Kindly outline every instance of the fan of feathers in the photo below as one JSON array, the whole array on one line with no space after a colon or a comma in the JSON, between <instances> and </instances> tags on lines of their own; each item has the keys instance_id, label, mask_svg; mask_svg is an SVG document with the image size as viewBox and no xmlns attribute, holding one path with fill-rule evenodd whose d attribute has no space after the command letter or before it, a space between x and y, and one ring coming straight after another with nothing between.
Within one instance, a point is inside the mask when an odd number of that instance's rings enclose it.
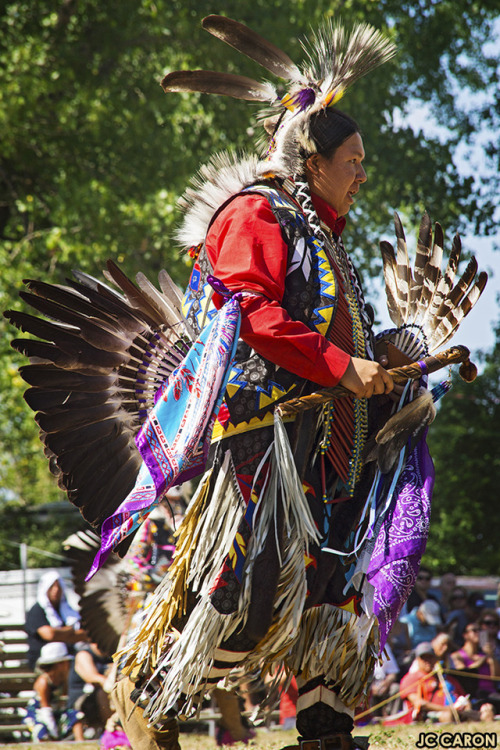
<instances>
[{"instance_id":1,"label":"fan of feathers","mask_svg":"<svg viewBox=\"0 0 500 750\"><path fill-rule=\"evenodd\" d=\"M159 275L160 292L139 272L136 287L114 263L108 260L106 278L118 287L119 293L105 283L79 271L74 272L75 279L67 279L67 285L49 284L41 281L25 280L27 291L20 291L21 299L45 318L19 311L8 310L4 316L21 331L34 335L36 339L18 338L11 342L13 347L30 359L30 364L20 367L20 374L29 386L24 398L33 410L50 468L70 500L93 527L99 530L105 519L113 513L133 488L142 460L135 443L135 437L153 405L156 390L182 361L190 347L194 334L181 312L182 293L164 270ZM116 551L123 556L132 540L130 536Z\"/></svg>"},{"instance_id":2,"label":"fan of feathers","mask_svg":"<svg viewBox=\"0 0 500 750\"><path fill-rule=\"evenodd\" d=\"M413 271L410 263L405 234L399 215L395 212L394 219L397 244L395 249L387 240L380 243L382 257L388 312L397 329L389 335L390 341L411 360L416 360L433 352L448 343L483 292L488 278L485 272L478 273L478 264L474 256L470 259L462 275L458 277L458 268L462 250L460 236L455 234L445 270L441 269L444 250L444 234L441 226L437 221L433 232L429 215L424 212L419 229Z\"/></svg>"},{"instance_id":3,"label":"fan of feathers","mask_svg":"<svg viewBox=\"0 0 500 750\"><path fill-rule=\"evenodd\" d=\"M422 359L449 342L484 290L487 280L486 272L477 273L478 265L476 259L471 257L461 277L457 274L461 253L461 242L458 233L454 237L446 268L442 271L444 236L440 224L436 223L433 233L429 216L426 212L422 218L418 234L414 267L410 264L406 239L400 217L395 213L396 250L387 240L380 243L382 255L388 313L397 328L382 332L378 337L379 342L392 347L392 352L386 349L395 359L391 366L402 364ZM379 413L379 423L367 440L363 456L365 463L375 460L382 474L390 474L398 461L400 450L411 451L435 417L436 411L431 393L422 388L419 393L411 395L411 401L393 414L386 409ZM475 371L475 365L469 364Z\"/></svg>"}]
</instances>

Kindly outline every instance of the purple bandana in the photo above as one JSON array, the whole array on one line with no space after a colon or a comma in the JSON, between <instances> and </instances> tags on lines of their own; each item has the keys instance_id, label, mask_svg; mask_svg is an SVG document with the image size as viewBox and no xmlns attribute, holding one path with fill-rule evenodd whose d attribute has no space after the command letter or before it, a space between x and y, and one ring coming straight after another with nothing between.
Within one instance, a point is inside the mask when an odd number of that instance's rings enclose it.
<instances>
[{"instance_id":1,"label":"purple bandana","mask_svg":"<svg viewBox=\"0 0 500 750\"><path fill-rule=\"evenodd\" d=\"M383 650L388 635L414 585L421 558L425 550L429 528L432 490L434 483L434 467L425 440L423 438L410 455L398 481L394 494L393 503L384 521L377 538L367 573L368 579L375 589L374 600L374 613L378 618L380 630L380 650Z\"/></svg>"}]
</instances>

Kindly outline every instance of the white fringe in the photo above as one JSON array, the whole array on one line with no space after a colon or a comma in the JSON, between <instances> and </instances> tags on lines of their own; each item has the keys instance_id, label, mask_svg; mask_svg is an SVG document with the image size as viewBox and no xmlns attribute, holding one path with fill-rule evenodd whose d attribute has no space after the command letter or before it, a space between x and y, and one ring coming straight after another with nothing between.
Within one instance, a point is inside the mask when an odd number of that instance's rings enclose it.
<instances>
[{"instance_id":1,"label":"white fringe","mask_svg":"<svg viewBox=\"0 0 500 750\"><path fill-rule=\"evenodd\" d=\"M323 674L326 681L334 683L339 687L339 698L348 706L354 705L366 691L369 675L371 675L378 655L378 625L375 617L363 614L359 617L347 611L331 605L324 604L305 611L302 617L300 631L292 650L286 659L287 667L295 674L300 674L302 679L307 681Z\"/></svg>"},{"instance_id":2,"label":"white fringe","mask_svg":"<svg viewBox=\"0 0 500 750\"><path fill-rule=\"evenodd\" d=\"M210 670L213 664L216 649L241 623L243 615L239 612L229 615L221 615L212 605L208 597L203 597L194 608L179 638L160 661L152 680L157 676L160 671L167 670L160 677L162 685L146 707L144 713L152 724L158 721L171 709L175 707L180 718L187 718L195 713L199 708L200 693L202 693ZM178 702L182 696L186 699L180 708Z\"/></svg>"},{"instance_id":3,"label":"white fringe","mask_svg":"<svg viewBox=\"0 0 500 750\"><path fill-rule=\"evenodd\" d=\"M319 544L320 540L319 532L316 527L297 471L287 433L280 415L275 411L274 425L275 431L276 459L279 472L280 485L284 493L285 527L290 534L290 525L292 521L298 534L305 542L307 552L309 539Z\"/></svg>"},{"instance_id":4,"label":"white fringe","mask_svg":"<svg viewBox=\"0 0 500 750\"><path fill-rule=\"evenodd\" d=\"M222 465L214 488L213 495L201 517L198 526L196 539L193 544L195 550L191 560L190 572L187 581L195 593L199 592L202 596L206 595L212 586L214 577L219 573L245 511L245 505L237 484L230 452L226 451Z\"/></svg>"}]
</instances>

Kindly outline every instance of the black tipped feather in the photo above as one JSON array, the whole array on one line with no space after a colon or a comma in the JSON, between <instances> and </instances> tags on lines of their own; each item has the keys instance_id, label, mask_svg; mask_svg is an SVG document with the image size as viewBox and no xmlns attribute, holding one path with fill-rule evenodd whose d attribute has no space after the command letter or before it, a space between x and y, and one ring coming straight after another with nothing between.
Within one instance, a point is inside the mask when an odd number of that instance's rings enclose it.
<instances>
[{"instance_id":1,"label":"black tipped feather","mask_svg":"<svg viewBox=\"0 0 500 750\"><path fill-rule=\"evenodd\" d=\"M164 77L161 84L165 92L195 92L228 96L234 98L259 102L273 102L277 95L271 84L258 82L247 77L229 73L220 73L215 71L195 70L193 71L176 71L169 74Z\"/></svg>"},{"instance_id":2,"label":"black tipped feather","mask_svg":"<svg viewBox=\"0 0 500 750\"><path fill-rule=\"evenodd\" d=\"M299 80L301 73L289 56L280 49L243 24L226 17L218 15L210 15L203 19L202 25L205 30L253 60L277 76L287 80Z\"/></svg>"}]
</instances>

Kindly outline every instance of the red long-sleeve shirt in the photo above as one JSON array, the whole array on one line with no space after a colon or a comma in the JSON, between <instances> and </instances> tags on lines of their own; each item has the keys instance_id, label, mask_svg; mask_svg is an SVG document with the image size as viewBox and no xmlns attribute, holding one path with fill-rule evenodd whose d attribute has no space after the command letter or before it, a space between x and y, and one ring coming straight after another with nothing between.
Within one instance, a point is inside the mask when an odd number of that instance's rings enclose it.
<instances>
[{"instance_id":1,"label":"red long-sleeve shirt","mask_svg":"<svg viewBox=\"0 0 500 750\"><path fill-rule=\"evenodd\" d=\"M245 296L241 303L241 338L262 356L293 373L326 387L335 386L344 374L350 361L350 355L301 322L293 320L282 306L287 268L288 249L278 223L266 198L255 194L237 196L217 217L211 226L206 239L206 250L216 276L232 291L255 291L255 296ZM326 202L317 196L313 196L313 204L320 217L336 234L340 234L345 223ZM214 294L214 303L219 307L223 301Z\"/></svg>"}]
</instances>

